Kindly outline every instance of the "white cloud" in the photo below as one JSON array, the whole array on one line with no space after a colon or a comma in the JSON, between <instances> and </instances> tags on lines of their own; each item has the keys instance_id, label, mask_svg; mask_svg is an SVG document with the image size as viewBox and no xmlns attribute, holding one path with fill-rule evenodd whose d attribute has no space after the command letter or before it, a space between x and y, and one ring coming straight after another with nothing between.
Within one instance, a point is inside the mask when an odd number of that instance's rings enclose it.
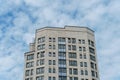
<instances>
[{"instance_id":1,"label":"white cloud","mask_svg":"<svg viewBox=\"0 0 120 80\"><path fill-rule=\"evenodd\" d=\"M56 26L58 27L66 25L90 26L90 28L95 29L96 38L97 46L98 57L100 70L100 74L101 80L118 80L117 78L120 74L120 72L118 72L120 64L119 65L120 54L119 56L120 51L119 48L120 40L119 36L120 34L119 30L120 30L119 24L120 18L119 16L120 10L119 11L120 5L119 6L120 1L118 0L111 0L106 1L102 0L75 0L71 1L65 0L55 0L57 1L51 0L1 0L0 3L1 4L0 11L0 71L4 72L0 74L0 79L8 80L8 78L6 78L6 74L9 78L9 80L21 80L23 77L23 58L24 54L23 53L28 50L28 43L32 42L34 37L35 29L46 26Z\"/></svg>"}]
</instances>

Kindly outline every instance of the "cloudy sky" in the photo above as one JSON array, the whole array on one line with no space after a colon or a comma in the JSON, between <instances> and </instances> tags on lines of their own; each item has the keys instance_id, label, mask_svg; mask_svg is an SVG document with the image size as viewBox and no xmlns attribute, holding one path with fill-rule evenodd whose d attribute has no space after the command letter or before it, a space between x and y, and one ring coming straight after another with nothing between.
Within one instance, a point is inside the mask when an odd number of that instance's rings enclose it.
<instances>
[{"instance_id":1,"label":"cloudy sky","mask_svg":"<svg viewBox=\"0 0 120 80\"><path fill-rule=\"evenodd\" d=\"M120 46L119 48L120 42L120 0L0 0L0 80L23 80L24 52L28 51L29 49L28 50L29 43L33 41L34 39L34 34L36 29L47 26L64 27L65 25L86 26L94 30L95 31L98 61L99 61L99 68L100 76L101 80L120 80Z\"/></svg>"}]
</instances>

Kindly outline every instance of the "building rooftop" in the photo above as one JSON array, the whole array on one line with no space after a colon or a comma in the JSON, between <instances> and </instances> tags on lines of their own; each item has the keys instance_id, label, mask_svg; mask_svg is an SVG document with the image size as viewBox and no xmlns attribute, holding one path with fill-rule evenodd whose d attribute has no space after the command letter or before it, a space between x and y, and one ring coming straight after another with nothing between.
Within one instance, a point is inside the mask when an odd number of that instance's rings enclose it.
<instances>
[{"instance_id":1,"label":"building rooftop","mask_svg":"<svg viewBox=\"0 0 120 80\"><path fill-rule=\"evenodd\" d=\"M61 27L50 27L50 26L46 26L46 27L40 28L36 30L36 32L43 29L69 29L70 28L71 29L72 28L72 29L76 29L77 31L78 29L83 28L83 29L87 29L91 31L94 32L94 30L91 29L89 27L85 27L85 26L68 26L68 25L64 26L64 28ZM77 28L77 29L76 28Z\"/></svg>"}]
</instances>

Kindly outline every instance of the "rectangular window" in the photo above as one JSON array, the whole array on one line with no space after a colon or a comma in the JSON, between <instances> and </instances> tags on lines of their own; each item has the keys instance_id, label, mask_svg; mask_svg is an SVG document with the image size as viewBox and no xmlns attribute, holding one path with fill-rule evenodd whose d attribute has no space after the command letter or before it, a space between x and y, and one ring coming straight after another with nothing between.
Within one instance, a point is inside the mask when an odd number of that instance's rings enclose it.
<instances>
[{"instance_id":1,"label":"rectangular window","mask_svg":"<svg viewBox=\"0 0 120 80\"><path fill-rule=\"evenodd\" d=\"M62 37L58 37L58 42L66 42L65 38Z\"/></svg>"},{"instance_id":2,"label":"rectangular window","mask_svg":"<svg viewBox=\"0 0 120 80\"><path fill-rule=\"evenodd\" d=\"M52 57L52 53L50 51L49 53L49 57Z\"/></svg>"},{"instance_id":3,"label":"rectangular window","mask_svg":"<svg viewBox=\"0 0 120 80\"><path fill-rule=\"evenodd\" d=\"M83 62L80 62L80 67L83 67Z\"/></svg>"},{"instance_id":4,"label":"rectangular window","mask_svg":"<svg viewBox=\"0 0 120 80\"><path fill-rule=\"evenodd\" d=\"M77 66L77 61L73 60L69 60L69 66Z\"/></svg>"},{"instance_id":5,"label":"rectangular window","mask_svg":"<svg viewBox=\"0 0 120 80\"><path fill-rule=\"evenodd\" d=\"M79 51L82 51L82 47L79 47Z\"/></svg>"},{"instance_id":6,"label":"rectangular window","mask_svg":"<svg viewBox=\"0 0 120 80\"><path fill-rule=\"evenodd\" d=\"M69 74L72 74L72 68L69 68Z\"/></svg>"},{"instance_id":7,"label":"rectangular window","mask_svg":"<svg viewBox=\"0 0 120 80\"><path fill-rule=\"evenodd\" d=\"M52 61L50 59L49 61L49 65L52 65Z\"/></svg>"},{"instance_id":8,"label":"rectangular window","mask_svg":"<svg viewBox=\"0 0 120 80\"><path fill-rule=\"evenodd\" d=\"M54 37L53 40L54 43L56 41Z\"/></svg>"},{"instance_id":9,"label":"rectangular window","mask_svg":"<svg viewBox=\"0 0 120 80\"><path fill-rule=\"evenodd\" d=\"M73 70L73 74L76 75L78 74L78 70L74 68Z\"/></svg>"},{"instance_id":10,"label":"rectangular window","mask_svg":"<svg viewBox=\"0 0 120 80\"><path fill-rule=\"evenodd\" d=\"M80 59L82 59L82 54L80 54Z\"/></svg>"},{"instance_id":11,"label":"rectangular window","mask_svg":"<svg viewBox=\"0 0 120 80\"><path fill-rule=\"evenodd\" d=\"M44 76L38 76L37 75L36 80L44 80Z\"/></svg>"},{"instance_id":12,"label":"rectangular window","mask_svg":"<svg viewBox=\"0 0 120 80\"><path fill-rule=\"evenodd\" d=\"M91 62L91 68L95 69L94 68L94 64L95 63Z\"/></svg>"},{"instance_id":13,"label":"rectangular window","mask_svg":"<svg viewBox=\"0 0 120 80\"><path fill-rule=\"evenodd\" d=\"M53 80L56 80L56 77L53 77Z\"/></svg>"},{"instance_id":14,"label":"rectangular window","mask_svg":"<svg viewBox=\"0 0 120 80\"><path fill-rule=\"evenodd\" d=\"M90 58L92 61L96 61L96 60L95 56L91 55L90 54Z\"/></svg>"},{"instance_id":15,"label":"rectangular window","mask_svg":"<svg viewBox=\"0 0 120 80\"><path fill-rule=\"evenodd\" d=\"M49 41L50 42L52 42L52 38L50 36Z\"/></svg>"},{"instance_id":16,"label":"rectangular window","mask_svg":"<svg viewBox=\"0 0 120 80\"><path fill-rule=\"evenodd\" d=\"M89 52L95 54L95 50L93 48L89 47Z\"/></svg>"},{"instance_id":17,"label":"rectangular window","mask_svg":"<svg viewBox=\"0 0 120 80\"><path fill-rule=\"evenodd\" d=\"M88 71L86 69L85 71L85 75L88 75Z\"/></svg>"},{"instance_id":18,"label":"rectangular window","mask_svg":"<svg viewBox=\"0 0 120 80\"><path fill-rule=\"evenodd\" d=\"M76 43L76 39L74 38L72 38L72 43Z\"/></svg>"},{"instance_id":19,"label":"rectangular window","mask_svg":"<svg viewBox=\"0 0 120 80\"><path fill-rule=\"evenodd\" d=\"M56 65L56 61L54 59L53 61L53 65Z\"/></svg>"},{"instance_id":20,"label":"rectangular window","mask_svg":"<svg viewBox=\"0 0 120 80\"><path fill-rule=\"evenodd\" d=\"M67 73L66 68L59 68L59 73L66 73L66 71Z\"/></svg>"},{"instance_id":21,"label":"rectangular window","mask_svg":"<svg viewBox=\"0 0 120 80\"><path fill-rule=\"evenodd\" d=\"M71 38L68 38L68 43L71 43Z\"/></svg>"},{"instance_id":22,"label":"rectangular window","mask_svg":"<svg viewBox=\"0 0 120 80\"><path fill-rule=\"evenodd\" d=\"M57 56L56 55L54 51L53 53L53 57Z\"/></svg>"},{"instance_id":23,"label":"rectangular window","mask_svg":"<svg viewBox=\"0 0 120 80\"><path fill-rule=\"evenodd\" d=\"M84 67L87 67L87 62L84 62Z\"/></svg>"},{"instance_id":24,"label":"rectangular window","mask_svg":"<svg viewBox=\"0 0 120 80\"><path fill-rule=\"evenodd\" d=\"M86 51L86 47L83 47L83 51Z\"/></svg>"},{"instance_id":25,"label":"rectangular window","mask_svg":"<svg viewBox=\"0 0 120 80\"><path fill-rule=\"evenodd\" d=\"M54 44L53 47L54 50L56 48Z\"/></svg>"},{"instance_id":26,"label":"rectangular window","mask_svg":"<svg viewBox=\"0 0 120 80\"><path fill-rule=\"evenodd\" d=\"M82 40L80 38L78 41L80 45L82 41Z\"/></svg>"},{"instance_id":27,"label":"rectangular window","mask_svg":"<svg viewBox=\"0 0 120 80\"><path fill-rule=\"evenodd\" d=\"M91 71L92 76L95 77L95 72L93 71Z\"/></svg>"},{"instance_id":28,"label":"rectangular window","mask_svg":"<svg viewBox=\"0 0 120 80\"><path fill-rule=\"evenodd\" d=\"M84 75L84 71L82 69L81 71L81 75Z\"/></svg>"},{"instance_id":29,"label":"rectangular window","mask_svg":"<svg viewBox=\"0 0 120 80\"><path fill-rule=\"evenodd\" d=\"M31 60L34 59L34 54L29 54L31 55L27 55L27 60Z\"/></svg>"},{"instance_id":30,"label":"rectangular window","mask_svg":"<svg viewBox=\"0 0 120 80\"><path fill-rule=\"evenodd\" d=\"M52 80L52 79L49 75L48 80Z\"/></svg>"},{"instance_id":31,"label":"rectangular window","mask_svg":"<svg viewBox=\"0 0 120 80\"><path fill-rule=\"evenodd\" d=\"M85 40L82 40L82 44L85 44Z\"/></svg>"},{"instance_id":32,"label":"rectangular window","mask_svg":"<svg viewBox=\"0 0 120 80\"><path fill-rule=\"evenodd\" d=\"M56 73L56 69L54 67L53 69L53 73Z\"/></svg>"},{"instance_id":33,"label":"rectangular window","mask_svg":"<svg viewBox=\"0 0 120 80\"><path fill-rule=\"evenodd\" d=\"M77 58L77 57L76 53L72 52L69 52L69 58Z\"/></svg>"},{"instance_id":34,"label":"rectangular window","mask_svg":"<svg viewBox=\"0 0 120 80\"><path fill-rule=\"evenodd\" d=\"M76 50L76 45L72 45L72 50L76 51L74 50Z\"/></svg>"},{"instance_id":35,"label":"rectangular window","mask_svg":"<svg viewBox=\"0 0 120 80\"><path fill-rule=\"evenodd\" d=\"M43 74L44 72L44 67L41 67L36 69L36 74Z\"/></svg>"},{"instance_id":36,"label":"rectangular window","mask_svg":"<svg viewBox=\"0 0 120 80\"><path fill-rule=\"evenodd\" d=\"M66 65L66 60L62 59L59 59L59 65Z\"/></svg>"},{"instance_id":37,"label":"rectangular window","mask_svg":"<svg viewBox=\"0 0 120 80\"><path fill-rule=\"evenodd\" d=\"M71 45L68 45L68 50L72 50Z\"/></svg>"},{"instance_id":38,"label":"rectangular window","mask_svg":"<svg viewBox=\"0 0 120 80\"><path fill-rule=\"evenodd\" d=\"M52 69L50 68L48 70L50 74L52 71Z\"/></svg>"},{"instance_id":39,"label":"rectangular window","mask_svg":"<svg viewBox=\"0 0 120 80\"><path fill-rule=\"evenodd\" d=\"M74 80L78 80L78 77L74 77Z\"/></svg>"}]
</instances>

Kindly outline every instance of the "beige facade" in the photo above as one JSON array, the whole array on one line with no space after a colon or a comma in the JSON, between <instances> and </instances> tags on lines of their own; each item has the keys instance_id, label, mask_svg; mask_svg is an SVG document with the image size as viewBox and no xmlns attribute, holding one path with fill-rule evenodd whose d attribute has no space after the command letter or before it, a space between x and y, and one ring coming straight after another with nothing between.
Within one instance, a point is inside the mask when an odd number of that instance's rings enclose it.
<instances>
[{"instance_id":1,"label":"beige facade","mask_svg":"<svg viewBox=\"0 0 120 80\"><path fill-rule=\"evenodd\" d=\"M99 75L97 64L96 51L94 35L94 31L86 27L68 26L63 27L65 28L47 27L46 27L39 29L36 30L34 43L31 43L30 46L30 52L26 52L25 55L25 61L24 76L24 80L100 80L98 73Z\"/></svg>"}]
</instances>

